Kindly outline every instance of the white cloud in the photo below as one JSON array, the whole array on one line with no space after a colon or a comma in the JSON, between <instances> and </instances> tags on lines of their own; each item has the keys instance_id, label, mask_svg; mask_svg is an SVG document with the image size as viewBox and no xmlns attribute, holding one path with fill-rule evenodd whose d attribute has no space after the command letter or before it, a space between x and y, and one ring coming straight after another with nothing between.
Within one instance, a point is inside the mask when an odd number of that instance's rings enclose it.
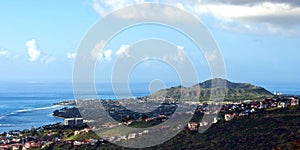
<instances>
[{"instance_id":1,"label":"white cloud","mask_svg":"<svg viewBox=\"0 0 300 150\"><path fill-rule=\"evenodd\" d=\"M112 50L110 49L107 50L103 52L104 59L108 60L106 61L111 61Z\"/></svg>"},{"instance_id":2,"label":"white cloud","mask_svg":"<svg viewBox=\"0 0 300 150\"><path fill-rule=\"evenodd\" d=\"M101 40L91 51L91 54L92 58L97 59L98 58L102 58L103 56L103 49L106 44L106 41L105 40Z\"/></svg>"},{"instance_id":3,"label":"white cloud","mask_svg":"<svg viewBox=\"0 0 300 150\"><path fill-rule=\"evenodd\" d=\"M52 62L55 61L55 57L51 56L47 54L42 54L42 53L37 47L37 43L35 39L30 39L32 40L27 41L25 45L26 45L28 54L29 56L29 61L34 62L39 60L42 64L47 64Z\"/></svg>"},{"instance_id":4,"label":"white cloud","mask_svg":"<svg viewBox=\"0 0 300 150\"><path fill-rule=\"evenodd\" d=\"M8 52L10 51L4 50L0 50L0 57L8 57L10 53Z\"/></svg>"},{"instance_id":5,"label":"white cloud","mask_svg":"<svg viewBox=\"0 0 300 150\"><path fill-rule=\"evenodd\" d=\"M40 50L37 49L37 45L35 39L33 39L28 41L27 40L26 45L29 57L29 60L33 62L33 61L37 61L39 58L41 54Z\"/></svg>"},{"instance_id":6,"label":"white cloud","mask_svg":"<svg viewBox=\"0 0 300 150\"><path fill-rule=\"evenodd\" d=\"M116 51L116 55L120 56L121 55L125 53L126 49L130 47L130 45L122 44L124 45L121 45L119 49Z\"/></svg>"},{"instance_id":7,"label":"white cloud","mask_svg":"<svg viewBox=\"0 0 300 150\"><path fill-rule=\"evenodd\" d=\"M41 63L44 64L48 64L54 61L55 61L55 57L50 56L46 55L44 56L42 56L40 60Z\"/></svg>"},{"instance_id":8,"label":"white cloud","mask_svg":"<svg viewBox=\"0 0 300 150\"><path fill-rule=\"evenodd\" d=\"M140 3L144 3L144 0L93 0L92 6L95 12L96 11L99 15L104 16L113 11L124 7Z\"/></svg>"},{"instance_id":9,"label":"white cloud","mask_svg":"<svg viewBox=\"0 0 300 150\"><path fill-rule=\"evenodd\" d=\"M208 61L209 62L214 62L217 57L218 51L217 49L213 49L215 50L205 51L204 53L205 57Z\"/></svg>"},{"instance_id":10,"label":"white cloud","mask_svg":"<svg viewBox=\"0 0 300 150\"><path fill-rule=\"evenodd\" d=\"M71 59L75 59L77 55L77 53L67 53L67 58Z\"/></svg>"},{"instance_id":11,"label":"white cloud","mask_svg":"<svg viewBox=\"0 0 300 150\"><path fill-rule=\"evenodd\" d=\"M207 15L211 15L219 21L217 26L219 29L231 31L236 32L245 32L259 34L278 34L282 35L282 33L289 35L297 33L300 22L298 21L300 18L300 9L299 5L292 5L290 1L279 0L273 1L265 1L256 1L250 4L249 5L250 1L239 1L239 3L233 0L231 4L229 0L226 4L224 1L208 1L191 4L181 3L182 7L191 12L195 13L199 16Z\"/></svg>"},{"instance_id":12,"label":"white cloud","mask_svg":"<svg viewBox=\"0 0 300 150\"><path fill-rule=\"evenodd\" d=\"M180 12L176 9L172 9L171 7L165 7L161 10L162 7L154 7L148 2L157 3L168 3L161 0L154 0L150 1L140 0L108 0L110 1L104 0L94 0L92 4L92 6L95 12L99 14L100 16L104 16L112 12L125 7L137 4L146 4L139 7L131 7L127 9L120 12L121 11L114 12L114 17L126 20L136 19L139 20L145 20L143 19L152 20L157 20L175 22L190 22L189 17L185 17L187 15ZM179 2L177 6L182 6ZM158 11L162 14L157 15Z\"/></svg>"},{"instance_id":13,"label":"white cloud","mask_svg":"<svg viewBox=\"0 0 300 150\"><path fill-rule=\"evenodd\" d=\"M179 45L178 47L177 45L177 49L175 54L174 52L171 56L170 54L163 56L163 59L166 61L170 61L180 63L182 64L183 62L184 64L185 58L184 54L185 55L183 51L184 49L184 47Z\"/></svg>"},{"instance_id":14,"label":"white cloud","mask_svg":"<svg viewBox=\"0 0 300 150\"><path fill-rule=\"evenodd\" d=\"M104 40L102 40L92 49L91 54L92 58L97 59L101 61L105 60L110 61L111 61L112 54L112 50L111 49L105 50L103 50L104 46L106 45L106 41Z\"/></svg>"},{"instance_id":15,"label":"white cloud","mask_svg":"<svg viewBox=\"0 0 300 150\"><path fill-rule=\"evenodd\" d=\"M157 2L174 6L192 13L200 17L200 18L206 15L214 17L217 21L216 25L219 29L237 32L241 32L260 33L264 34L268 33L277 34L287 34L287 35L299 33L300 20L300 2L292 0L251 0L253 1L245 0L226 0L228 1L220 0L211 1L205 0L190 1L176 0L154 0L153 2ZM145 0L137 0L133 1L127 0L112 0L108 1L104 0L93 0L93 9L102 16L117 9L135 4L145 3ZM150 12L146 12L142 10L128 10L128 13L121 12L118 16L125 19L148 18L152 18L154 10ZM167 16L170 20L175 19L182 22L186 22L188 20L181 20L185 18L180 16L181 14L176 11L166 9L162 15L161 13L162 19ZM232 23L236 26L231 27Z\"/></svg>"}]
</instances>

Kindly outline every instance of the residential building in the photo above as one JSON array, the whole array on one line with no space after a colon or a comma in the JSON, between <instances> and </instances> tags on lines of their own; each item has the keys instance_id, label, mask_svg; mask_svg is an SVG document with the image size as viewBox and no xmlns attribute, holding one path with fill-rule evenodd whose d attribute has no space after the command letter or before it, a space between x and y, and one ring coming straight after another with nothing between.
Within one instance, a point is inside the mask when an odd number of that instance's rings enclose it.
<instances>
[{"instance_id":1,"label":"residential building","mask_svg":"<svg viewBox=\"0 0 300 150\"><path fill-rule=\"evenodd\" d=\"M229 121L233 119L235 116L235 114L225 114L224 119L226 120L224 121Z\"/></svg>"},{"instance_id":2,"label":"residential building","mask_svg":"<svg viewBox=\"0 0 300 150\"><path fill-rule=\"evenodd\" d=\"M291 101L291 106L298 106L299 104L299 99L292 98Z\"/></svg>"},{"instance_id":3,"label":"residential building","mask_svg":"<svg viewBox=\"0 0 300 150\"><path fill-rule=\"evenodd\" d=\"M65 118L64 121L64 125L74 126L75 125L82 125L83 123L83 118Z\"/></svg>"},{"instance_id":4,"label":"residential building","mask_svg":"<svg viewBox=\"0 0 300 150\"><path fill-rule=\"evenodd\" d=\"M191 131L197 131L199 127L199 124L196 122L189 122L188 125L188 129Z\"/></svg>"}]
</instances>

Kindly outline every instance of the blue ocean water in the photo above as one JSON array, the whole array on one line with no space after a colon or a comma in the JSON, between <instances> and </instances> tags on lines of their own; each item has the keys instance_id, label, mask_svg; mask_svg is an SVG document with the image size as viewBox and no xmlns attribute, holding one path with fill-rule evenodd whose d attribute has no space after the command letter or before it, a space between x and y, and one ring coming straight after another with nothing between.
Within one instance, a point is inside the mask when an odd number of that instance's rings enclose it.
<instances>
[{"instance_id":1,"label":"blue ocean water","mask_svg":"<svg viewBox=\"0 0 300 150\"><path fill-rule=\"evenodd\" d=\"M40 126L63 121L63 119L59 118L55 118L51 116L51 115L54 110L62 108L64 106L55 106L51 104L65 100L74 100L72 84L70 83L0 83L0 133L11 130L17 130L30 129L33 127L38 127ZM115 99L112 88L111 84L96 84L97 88L98 96L103 99ZM144 96L149 94L148 87L143 84L137 84L133 86L129 86L132 88L132 95L137 97L140 96Z\"/></svg>"},{"instance_id":2,"label":"blue ocean water","mask_svg":"<svg viewBox=\"0 0 300 150\"><path fill-rule=\"evenodd\" d=\"M0 133L5 131L14 130L19 129L17 130L29 129L33 127L38 127L40 126L63 121L61 118L55 118L51 116L52 112L56 109L59 109L63 106L53 106L52 104L59 101L74 99L72 85L71 83L0 83ZM296 95L300 95L300 88L299 84L273 84L260 83L256 85L264 87L271 92L275 90L287 94ZM97 89L99 97L107 99L115 99L112 88L111 84L97 84ZM148 83L143 83L137 84L129 85L133 96L144 96L150 94ZM168 87L178 85L175 83L170 83L166 85Z\"/></svg>"}]
</instances>

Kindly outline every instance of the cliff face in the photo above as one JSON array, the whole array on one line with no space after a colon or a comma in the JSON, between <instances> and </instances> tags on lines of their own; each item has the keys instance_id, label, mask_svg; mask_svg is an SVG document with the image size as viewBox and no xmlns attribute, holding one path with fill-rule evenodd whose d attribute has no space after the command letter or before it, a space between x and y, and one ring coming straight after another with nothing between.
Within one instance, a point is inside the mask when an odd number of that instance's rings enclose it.
<instances>
[{"instance_id":1,"label":"cliff face","mask_svg":"<svg viewBox=\"0 0 300 150\"><path fill-rule=\"evenodd\" d=\"M257 100L266 98L274 96L272 94L272 93L261 87L257 86L247 83L235 83L224 79L217 78L215 79L208 80L190 87L184 87L180 86L174 87L167 89L161 90L151 95L155 97L160 97L164 96L173 98L177 99L181 97L182 97L195 100L195 99L199 99L201 101L206 100L210 100L211 93L212 94L216 94L225 93L225 101L232 101L253 100ZM224 89L224 85L225 85L225 92Z\"/></svg>"}]
</instances>

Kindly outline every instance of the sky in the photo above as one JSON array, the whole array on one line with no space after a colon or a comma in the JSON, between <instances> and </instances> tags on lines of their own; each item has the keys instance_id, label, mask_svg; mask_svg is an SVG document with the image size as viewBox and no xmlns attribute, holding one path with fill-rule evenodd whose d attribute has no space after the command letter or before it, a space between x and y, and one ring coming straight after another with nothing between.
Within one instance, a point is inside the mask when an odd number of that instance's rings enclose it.
<instances>
[{"instance_id":1,"label":"sky","mask_svg":"<svg viewBox=\"0 0 300 150\"><path fill-rule=\"evenodd\" d=\"M144 3L159 3L174 6L190 13L199 19L212 35L217 43L225 65L227 78L236 82L248 82L291 83L295 82L299 83L300 63L299 59L300 53L300 2L292 0L213 0L186 1L182 0L130 0L75 0L53 1L47 0L41 1L25 0L21 1L12 0L0 2L0 82L71 82L74 60L82 40L93 25L107 15L114 11L127 6ZM95 70L97 82L109 82L112 68L117 57L125 53L126 49L141 39L156 38L170 41L190 56L201 81L211 77L206 59L188 39L172 29L160 25L144 25L128 28L116 36L100 51L93 53L98 60ZM166 64L155 61L149 61L135 68L129 76L130 80L140 82L158 79L169 81L177 80L176 72ZM137 12L133 12L129 14L120 14L120 17L127 17L132 20L144 14ZM177 19L184 23L185 19L178 16ZM156 13L152 11L143 13Z\"/></svg>"}]
</instances>

